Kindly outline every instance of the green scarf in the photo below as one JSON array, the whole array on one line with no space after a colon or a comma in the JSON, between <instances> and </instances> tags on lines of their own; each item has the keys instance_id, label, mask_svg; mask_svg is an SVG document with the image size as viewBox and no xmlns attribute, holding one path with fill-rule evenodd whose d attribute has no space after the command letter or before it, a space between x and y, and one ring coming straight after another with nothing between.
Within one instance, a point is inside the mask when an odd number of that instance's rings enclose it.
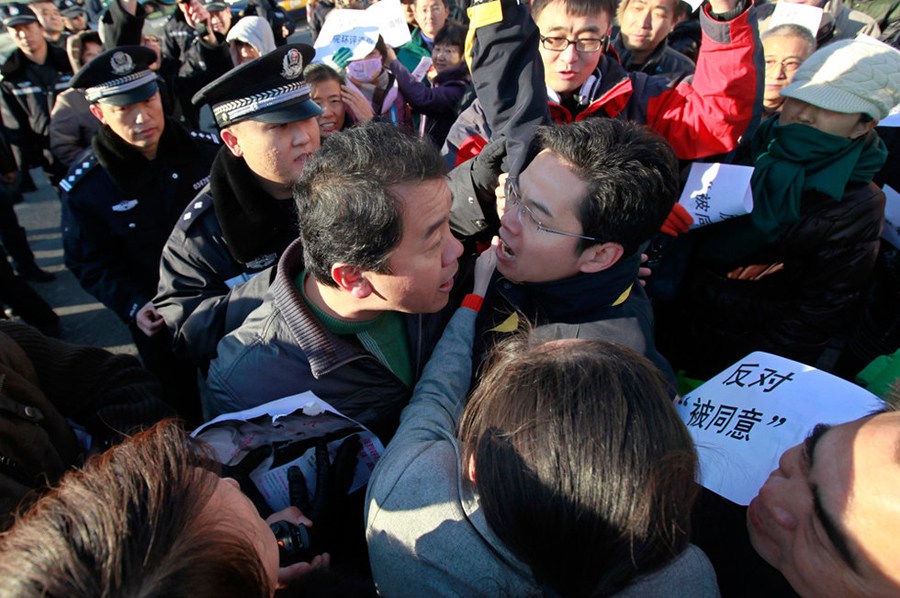
<instances>
[{"instance_id":1,"label":"green scarf","mask_svg":"<svg viewBox=\"0 0 900 598\"><path fill-rule=\"evenodd\" d=\"M808 192L819 192L836 201L840 201L848 184L868 184L886 161L887 151L883 142L874 131L854 140L829 134L804 124L779 125L777 115L761 125L753 139L752 154L757 156L751 182L753 197L753 211L749 216L736 219L712 234L711 245L705 253L709 258L721 263L734 262L752 253L765 244L774 242L791 225L801 220L801 197Z\"/></svg>"}]
</instances>

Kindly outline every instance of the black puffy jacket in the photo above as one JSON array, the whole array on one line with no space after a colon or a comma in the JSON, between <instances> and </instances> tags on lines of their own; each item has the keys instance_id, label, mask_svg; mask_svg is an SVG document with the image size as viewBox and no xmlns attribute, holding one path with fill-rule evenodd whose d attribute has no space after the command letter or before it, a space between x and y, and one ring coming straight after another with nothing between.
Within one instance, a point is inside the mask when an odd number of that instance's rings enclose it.
<instances>
[{"instance_id":1,"label":"black puffy jacket","mask_svg":"<svg viewBox=\"0 0 900 598\"><path fill-rule=\"evenodd\" d=\"M752 351L762 350L814 365L831 337L853 324L877 257L883 221L885 195L874 183L848 187L839 202L817 193L808 193L802 197L801 220L789 228L777 242L765 246L740 262L718 269L704 263L701 255L694 265L681 292L681 307L678 311L677 343L681 366L693 374L703 376L715 374ZM736 266L780 264L784 265L783 269L755 280L734 280L725 278Z\"/></svg>"}]
</instances>

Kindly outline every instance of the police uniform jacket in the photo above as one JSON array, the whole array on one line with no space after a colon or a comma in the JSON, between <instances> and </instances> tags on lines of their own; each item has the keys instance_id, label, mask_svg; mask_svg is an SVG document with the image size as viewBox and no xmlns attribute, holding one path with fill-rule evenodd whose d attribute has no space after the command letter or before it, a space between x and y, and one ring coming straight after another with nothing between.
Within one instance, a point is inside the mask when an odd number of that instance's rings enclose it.
<instances>
[{"instance_id":1,"label":"police uniform jacket","mask_svg":"<svg viewBox=\"0 0 900 598\"><path fill-rule=\"evenodd\" d=\"M285 249L297 236L297 221L293 200L275 200L263 190L243 158L235 157L228 148L222 147L213 164L210 182L185 209L164 247L160 264L159 285L154 304L164 318L176 344L203 370L215 355L216 345L226 334L241 324L246 316L261 303L268 286L269 274L264 274L251 285L244 284L261 272L274 266Z\"/></svg>"},{"instance_id":2,"label":"police uniform jacket","mask_svg":"<svg viewBox=\"0 0 900 598\"><path fill-rule=\"evenodd\" d=\"M123 141L106 126L102 127L93 142L91 151L71 167L68 176L61 182L63 235L66 264L86 290L115 312L124 322L130 322L137 310L153 297L158 282L160 254L167 238L185 206L208 181L210 165L218 147L218 138L204 133L188 131L171 119L167 118L156 159L149 162L134 148Z\"/></svg>"},{"instance_id":3,"label":"police uniform jacket","mask_svg":"<svg viewBox=\"0 0 900 598\"><path fill-rule=\"evenodd\" d=\"M15 50L0 68L0 108L4 130L20 169L43 165L51 174L62 175L66 170L57 166L49 147L49 135L50 115L57 96L68 87L68 82L72 75L71 67L65 50L48 44L47 60L41 66L27 58L21 50Z\"/></svg>"}]
</instances>

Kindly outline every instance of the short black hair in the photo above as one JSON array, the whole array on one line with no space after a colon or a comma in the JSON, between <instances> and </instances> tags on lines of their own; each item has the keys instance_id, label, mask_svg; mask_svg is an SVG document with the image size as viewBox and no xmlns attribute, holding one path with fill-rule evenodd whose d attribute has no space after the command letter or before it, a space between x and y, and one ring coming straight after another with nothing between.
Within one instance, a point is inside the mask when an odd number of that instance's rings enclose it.
<instances>
[{"instance_id":1,"label":"short black hair","mask_svg":"<svg viewBox=\"0 0 900 598\"><path fill-rule=\"evenodd\" d=\"M537 19L540 13L550 4L557 1L564 3L566 11L575 16L591 16L603 12L607 14L611 21L615 17L618 3L617 0L533 0L531 4L531 12L534 19Z\"/></svg>"},{"instance_id":2,"label":"short black hair","mask_svg":"<svg viewBox=\"0 0 900 598\"><path fill-rule=\"evenodd\" d=\"M679 191L679 173L677 160L671 146L661 137L644 126L613 119L595 118L560 126L541 127L538 132L540 147L555 152L587 186L588 192L582 203L579 215L584 235L606 242L620 243L626 255L631 255L660 228L673 207ZM595 242L583 239L577 249L581 251Z\"/></svg>"},{"instance_id":3,"label":"short black hair","mask_svg":"<svg viewBox=\"0 0 900 598\"><path fill-rule=\"evenodd\" d=\"M442 44L447 45L451 45L459 48L461 53L465 50L465 41L467 33L467 28L455 21L448 19L442 28L435 34L434 45Z\"/></svg>"},{"instance_id":4,"label":"short black hair","mask_svg":"<svg viewBox=\"0 0 900 598\"><path fill-rule=\"evenodd\" d=\"M323 63L313 63L304 68L304 80L309 86L314 86L327 81L334 81L341 85L345 82L343 76L337 71L331 67Z\"/></svg>"},{"instance_id":5,"label":"short black hair","mask_svg":"<svg viewBox=\"0 0 900 598\"><path fill-rule=\"evenodd\" d=\"M630 349L610 343L579 339L557 340L541 344L534 336L514 335L495 347L484 373L466 405L459 426L462 468L474 463L474 483L485 520L507 548L530 567L537 582L561 596L609 596L623 589L636 575L662 567L689 546L691 506L696 495L697 458L691 436L675 410L664 377L650 361Z\"/></svg>"},{"instance_id":6,"label":"short black hair","mask_svg":"<svg viewBox=\"0 0 900 598\"><path fill-rule=\"evenodd\" d=\"M372 121L329 136L307 164L294 189L306 269L323 285L337 286L331 276L331 268L335 263L343 262L368 271L387 273L389 257L402 238L402 221L398 197L391 191L397 185L422 182L445 177L446 164L433 144L391 124Z\"/></svg>"}]
</instances>

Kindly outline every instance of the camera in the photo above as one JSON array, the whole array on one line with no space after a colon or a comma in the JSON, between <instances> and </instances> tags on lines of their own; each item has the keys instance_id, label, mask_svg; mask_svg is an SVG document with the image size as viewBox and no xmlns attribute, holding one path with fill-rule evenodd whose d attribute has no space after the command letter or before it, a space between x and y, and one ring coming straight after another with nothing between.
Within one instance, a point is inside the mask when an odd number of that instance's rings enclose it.
<instances>
[{"instance_id":1,"label":"camera","mask_svg":"<svg viewBox=\"0 0 900 598\"><path fill-rule=\"evenodd\" d=\"M279 566L284 567L302 561L311 561L314 555L311 549L311 538L308 528L302 524L298 525L282 520L270 525L279 547Z\"/></svg>"}]
</instances>

